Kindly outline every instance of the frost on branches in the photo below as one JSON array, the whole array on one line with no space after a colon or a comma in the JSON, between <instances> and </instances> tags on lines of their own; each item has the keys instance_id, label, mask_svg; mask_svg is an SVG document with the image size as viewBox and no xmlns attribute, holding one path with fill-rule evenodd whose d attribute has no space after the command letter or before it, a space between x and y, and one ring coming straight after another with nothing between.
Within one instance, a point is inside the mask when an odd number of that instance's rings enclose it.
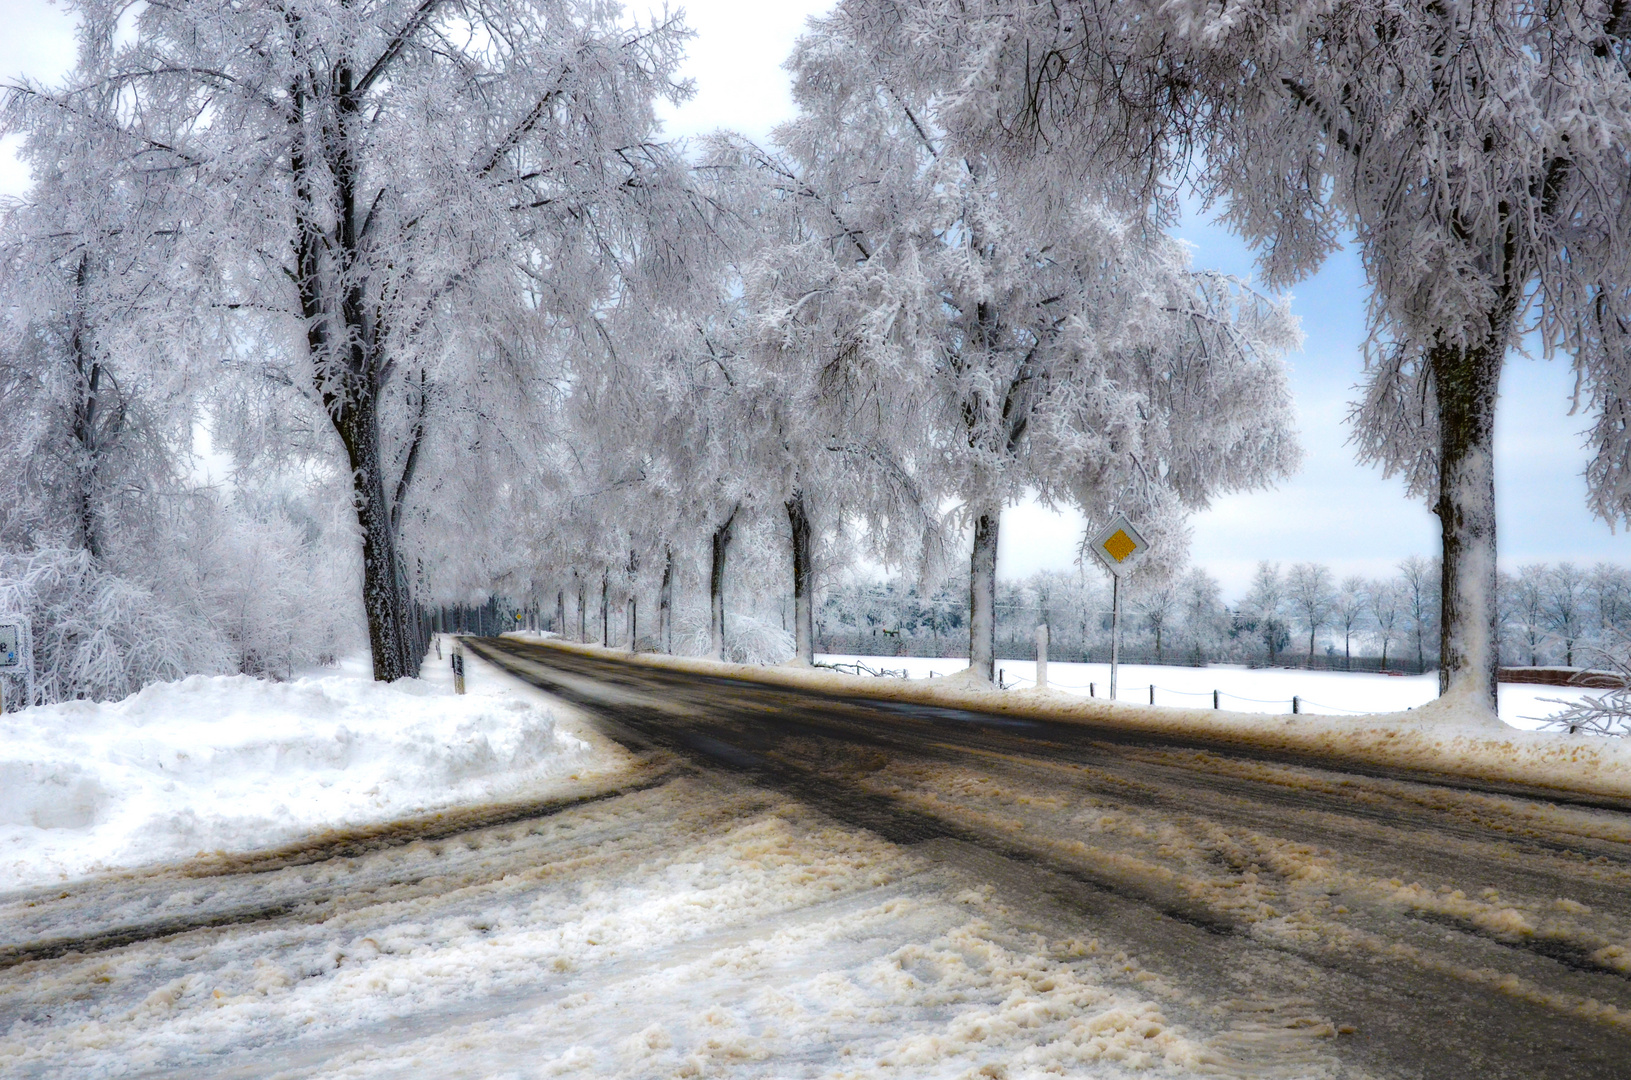
<instances>
[{"instance_id":1,"label":"frost on branches","mask_svg":"<svg viewBox=\"0 0 1631 1080\"><path fill-rule=\"evenodd\" d=\"M682 31L676 21L633 27L609 7L556 1L441 4L437 1L146 4L136 11L128 39L120 30L125 4L80 3L82 60L67 89L26 87L12 96L10 127L30 126L44 140L44 115L66 116L106 131L109 152L172 187L174 271L204 306L216 356L252 361L325 416L332 433L326 449L345 463L362 551L363 597L376 679L411 674L422 649L413 618L414 575L403 542L442 401L453 400L491 425L528 396L549 321L591 310L630 234L658 217L669 163L653 139L652 99L684 92L672 77Z\"/></svg>"},{"instance_id":2,"label":"frost on branches","mask_svg":"<svg viewBox=\"0 0 1631 1080\"><path fill-rule=\"evenodd\" d=\"M1119 196L1171 206L1168 179L1186 174L1248 240L1260 245L1269 282L1286 282L1307 273L1350 232L1356 232L1373 290L1367 384L1354 416L1361 457L1402 475L1441 518L1443 552L1441 689L1493 714L1496 682L1496 547L1491 439L1499 378L1505 355L1530 333L1546 351L1570 354L1578 377L1575 405L1592 416L1589 504L1610 523L1631 513L1631 438L1626 425L1631 317L1627 190L1631 182L1631 15L1622 4L1597 1L1403 4L1372 0L1328 0L1308 4L1082 0L1048 5L1002 0L952 4L937 0L882 5L856 0L844 8L865 13L949 87L951 122L971 140L1025 160L1047 158L1058 176L1094 169L1112 177Z\"/></svg>"},{"instance_id":3,"label":"frost on branches","mask_svg":"<svg viewBox=\"0 0 1631 1080\"><path fill-rule=\"evenodd\" d=\"M819 221L828 260L824 280L781 312L786 325L824 318L828 338L867 356L923 402L924 423L910 457L929 484L957 501L959 521L972 528L970 668L986 680L993 674L995 564L1002 509L1027 491L1078 507L1093 521L1126 511L1176 541L1183 511L1201 507L1217 492L1262 484L1287 473L1297 460L1281 355L1298 341L1297 325L1282 304L1260 296L1238 280L1192 269L1182 247L1136 218L1123 218L1074 186L1068 193L1022 161L998 158L961 139L943 114L949 98L910 52L895 51L864 4L815 22L790 61L800 116L776 134L798 166L797 181L830 209Z\"/></svg>"},{"instance_id":4,"label":"frost on branches","mask_svg":"<svg viewBox=\"0 0 1631 1080\"><path fill-rule=\"evenodd\" d=\"M1631 735L1631 636L1622 630L1613 629L1604 646L1589 649L1602 664L1599 675L1606 671L1617 684L1601 695L1586 695L1577 700L1546 698L1540 700L1564 707L1545 721L1544 727L1569 732L1626 737Z\"/></svg>"}]
</instances>

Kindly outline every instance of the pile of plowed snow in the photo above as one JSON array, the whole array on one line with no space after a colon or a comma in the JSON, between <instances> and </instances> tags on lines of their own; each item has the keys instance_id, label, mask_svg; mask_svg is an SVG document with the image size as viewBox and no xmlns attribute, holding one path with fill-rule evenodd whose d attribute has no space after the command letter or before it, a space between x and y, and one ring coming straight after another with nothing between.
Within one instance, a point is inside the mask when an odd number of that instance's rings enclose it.
<instances>
[{"instance_id":1,"label":"pile of plowed snow","mask_svg":"<svg viewBox=\"0 0 1631 1080\"><path fill-rule=\"evenodd\" d=\"M506 695L455 696L448 688L413 679L387 684L334 675L279 684L244 676L195 678L150 686L121 702L69 702L0 716L0 889L45 883L98 870L278 844L319 828L367 824L463 804L528 796L547 780L583 765L588 744L558 730L548 708Z\"/></svg>"}]
</instances>

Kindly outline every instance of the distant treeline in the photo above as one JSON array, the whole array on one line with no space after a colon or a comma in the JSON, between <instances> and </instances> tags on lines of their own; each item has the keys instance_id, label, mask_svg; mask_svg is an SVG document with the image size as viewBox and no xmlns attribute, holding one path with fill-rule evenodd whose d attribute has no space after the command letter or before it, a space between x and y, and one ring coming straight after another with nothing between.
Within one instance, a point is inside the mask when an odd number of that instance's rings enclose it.
<instances>
[{"instance_id":1,"label":"distant treeline","mask_svg":"<svg viewBox=\"0 0 1631 1080\"><path fill-rule=\"evenodd\" d=\"M1122 657L1129 662L1200 665L1220 662L1349 670L1396 670L1417 673L1436 667L1440 592L1438 561L1412 557L1387 579L1336 578L1326 565L1260 563L1245 596L1226 605L1219 582L1200 567L1173 579L1132 588L1124 599ZM1587 569L1568 563L1533 564L1500 577L1502 664L1592 666L1601 649L1615 644L1631 627L1631 569L1603 563ZM829 588L816 616L819 647L829 653L916 656L967 655L967 586L955 575L927 590L900 580L854 581ZM1052 660L1103 662L1110 658L1111 594L1100 573L1043 571L1021 580L998 583L997 638L999 655L1022 660L1035 656L1035 627L1048 625Z\"/></svg>"}]
</instances>

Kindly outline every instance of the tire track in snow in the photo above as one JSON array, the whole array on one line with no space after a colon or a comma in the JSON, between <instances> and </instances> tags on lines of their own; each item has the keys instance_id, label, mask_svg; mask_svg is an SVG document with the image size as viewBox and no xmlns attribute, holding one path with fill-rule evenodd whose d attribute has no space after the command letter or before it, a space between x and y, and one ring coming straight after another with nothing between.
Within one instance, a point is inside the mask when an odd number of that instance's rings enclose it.
<instances>
[{"instance_id":1,"label":"tire track in snow","mask_svg":"<svg viewBox=\"0 0 1631 1080\"><path fill-rule=\"evenodd\" d=\"M27 921L5 916L45 905L57 921L74 918L72 912L101 909L117 894L151 895L191 880L269 874L321 863L343 862L412 844L433 844L488 830L545 819L568 810L655 788L671 780L676 771L671 762L647 760L637 768L635 778L570 796L468 808L356 829L330 830L312 838L266 851L207 857L172 866L115 875L65 889L35 890L0 898L0 921L14 930ZM97 953L202 930L230 928L288 918L321 921L329 915L337 902L357 895L358 884L349 881L329 888L304 889L285 885L276 900L193 911L180 915L31 940L0 942L0 971L35 961ZM417 886L435 872L429 871L388 881L385 886L397 890Z\"/></svg>"},{"instance_id":2,"label":"tire track in snow","mask_svg":"<svg viewBox=\"0 0 1631 1080\"><path fill-rule=\"evenodd\" d=\"M633 1080L653 1076L988 1075L1007 1063L1123 1078L1169 1062L1169 1073L1298 1078L1338 1077L1320 1019L1291 1001L1257 1002L1261 1016L1284 1015L1255 1033L1232 1028L1212 1038L1209 1010L1187 1006L1125 956L1094 940L1056 939L1044 920L1015 921L978 876L833 822L795 802L721 776L682 776L657 789L576 809L540 823L536 836L518 827L500 859L510 872L458 880L413 902L389 900L337 914L321 926L289 922L130 947L100 960L72 958L36 963L0 982L0 1070L9 1076L530 1076L568 1071Z\"/></svg>"},{"instance_id":3,"label":"tire track in snow","mask_svg":"<svg viewBox=\"0 0 1631 1080\"><path fill-rule=\"evenodd\" d=\"M1298 967L1307 998L1358 1021L1348 1054L1392 1076L1620 1076L1631 1019L1631 818L1617 801L1375 770L1356 771L1288 756L936 708L917 709L638 666L573 652L486 640L471 646L525 678L598 714L633 743L669 747L706 767L755 780L901 843L950 842L999 860L1007 874L1030 874L1036 890L1067 899L1074 919L1112 919L1123 938L1140 942L1149 966L1179 970L1222 991L1244 969L1272 982L1275 967ZM1110 836L1109 846L1079 842L1089 804L1151 830ZM981 782L1004 771L1032 785L1008 802L955 789L959 771ZM1423 1045L1436 1045L1440 1056L1424 1062ZM1302 876L1329 874L1328 889Z\"/></svg>"}]
</instances>

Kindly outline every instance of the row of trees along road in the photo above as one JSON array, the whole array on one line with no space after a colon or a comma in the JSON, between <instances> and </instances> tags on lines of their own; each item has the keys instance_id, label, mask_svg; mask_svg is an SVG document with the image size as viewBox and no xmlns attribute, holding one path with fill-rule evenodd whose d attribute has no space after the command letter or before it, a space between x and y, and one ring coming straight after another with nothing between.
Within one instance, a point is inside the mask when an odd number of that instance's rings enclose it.
<instances>
[{"instance_id":1,"label":"row of trees along road","mask_svg":"<svg viewBox=\"0 0 1631 1080\"><path fill-rule=\"evenodd\" d=\"M1126 595L1122 658L1157 664L1231 663L1320 667L1335 670L1429 670L1438 662L1439 570L1436 561L1411 556L1385 577L1337 576L1325 565L1260 563L1245 591L1226 604L1220 583L1202 568L1140 581ZM1525 565L1500 577L1501 661L1509 666L1601 666L1622 647L1631 629L1631 569L1605 563L1585 568L1566 563ZM966 640L967 592L954 576L926 586L902 579L853 578L830 585L818 612L818 640L828 652L897 656L960 656ZM1048 626L1051 659L1106 662L1110 652L1111 598L1100 573L1041 570L1024 579L999 582L996 606L999 656L1030 658L1036 625Z\"/></svg>"},{"instance_id":2,"label":"row of trees along road","mask_svg":"<svg viewBox=\"0 0 1631 1080\"><path fill-rule=\"evenodd\" d=\"M974 534L969 581L971 667L991 677L1000 513L1027 488L1100 522L1126 511L1169 553L1183 549L1183 517L1218 493L1273 482L1297 463L1281 356L1299 337L1285 305L1230 277L1196 270L1161 228L1186 178L1263 251L1266 281L1294 281L1354 228L1375 286L1369 384L1355 417L1362 453L1431 493L1444 526L1444 688L1493 707L1496 594L1489 433L1501 356L1523 331L1574 354L1599 451L1590 473L1595 508L1609 518L1625 512L1624 329L1625 48L1620 16L1593 4L1438 6L1416 13L1377 3L1201 5L847 0L809 28L790 61L798 114L763 147L724 132L689 153L661 141L652 106L687 94L675 75L685 31L677 17L632 23L608 7L547 0L203 3L126 7L83 0L80 65L63 87L18 86L8 95L3 128L20 134L37 183L26 207L8 215L7 297L29 320L132 342L129 363L212 393L239 462L328 468L348 485L376 678L414 670L416 605L466 602L479 590L575 606L580 634L598 595L601 636L646 582L658 582L659 642L675 637L674 583L707 566L710 651L724 650L731 554L745 538L786 537L799 654L810 658L816 571L853 550L932 573L959 527ZM83 272L109 288L39 300Z\"/></svg>"},{"instance_id":3,"label":"row of trees along road","mask_svg":"<svg viewBox=\"0 0 1631 1080\"><path fill-rule=\"evenodd\" d=\"M1260 563L1246 591L1231 604L1225 603L1219 582L1202 568L1136 580L1125 594L1123 659L1159 664L1313 665L1339 670L1428 669L1437 661L1438 569L1434 562L1414 556L1401 563L1396 574L1379 580L1352 576L1336 583L1329 568L1315 563ZM967 625L966 599L949 582L925 590L904 581L855 580L830 588L821 611L821 638L832 652L922 656L959 655L954 633ZM1036 625L1047 625L1051 659L1108 662L1111 641L1111 595L1100 573L1040 571L1023 580L1001 582L997 596L998 643L1004 657L1031 657ZM1603 566L1591 575L1592 591L1577 598L1579 627L1591 626L1590 641L1611 643L1616 630L1631 625L1631 614L1617 598L1629 578L1622 569ZM1553 610L1552 570L1533 566L1547 597L1545 611ZM1537 639L1545 656L1552 652L1553 631L1541 613ZM1516 657L1519 623L1506 625Z\"/></svg>"},{"instance_id":4,"label":"row of trees along road","mask_svg":"<svg viewBox=\"0 0 1631 1080\"><path fill-rule=\"evenodd\" d=\"M1354 420L1362 458L1401 475L1439 516L1442 533L1441 691L1486 712L1494 709L1498 658L1493 421L1503 359L1525 335L1571 355L1578 377L1577 404L1591 412L1593 458L1587 470L1592 509L1611 522L1631 512L1631 440L1626 423L1631 315L1627 198L1631 177L1631 11L1602 0L1399 5L1379 0L1336 0L1290 5L1252 0L1221 6L1196 0L1073 0L1044 6L1016 0L902 0L882 10L868 3L845 4L935 67L955 102L947 107L970 143L1004 159L1055 161L1060 177L1109 174L1132 201L1172 204L1172 178L1186 176L1241 234L1261 247L1264 276L1273 284L1300 279L1353 230L1373 289L1366 387Z\"/></svg>"},{"instance_id":5,"label":"row of trees along road","mask_svg":"<svg viewBox=\"0 0 1631 1080\"><path fill-rule=\"evenodd\" d=\"M589 323L623 252L648 223L674 220L661 200L684 189L671 154L654 144L653 99L682 93L672 76L682 36L676 21L629 29L603 4L478 2L102 4L72 4L80 22L80 63L65 87L17 86L9 96L3 127L25 135L24 154L34 167L36 219L67 224L15 242L8 291L27 293L28 281L90 272L117 279L129 303L41 304L45 321L137 329L156 366L250 368L250 391L271 397L260 424L234 431L241 456L279 455L305 434L303 450L333 456L348 477L362 559L362 597L376 678L393 679L417 669L412 597L417 569L447 538L430 535L454 499L414 499L426 476L460 469L465 489L487 478L506 485L534 447L518 446L539 423L551 320ZM307 415L325 419L329 433L303 431Z\"/></svg>"}]
</instances>

